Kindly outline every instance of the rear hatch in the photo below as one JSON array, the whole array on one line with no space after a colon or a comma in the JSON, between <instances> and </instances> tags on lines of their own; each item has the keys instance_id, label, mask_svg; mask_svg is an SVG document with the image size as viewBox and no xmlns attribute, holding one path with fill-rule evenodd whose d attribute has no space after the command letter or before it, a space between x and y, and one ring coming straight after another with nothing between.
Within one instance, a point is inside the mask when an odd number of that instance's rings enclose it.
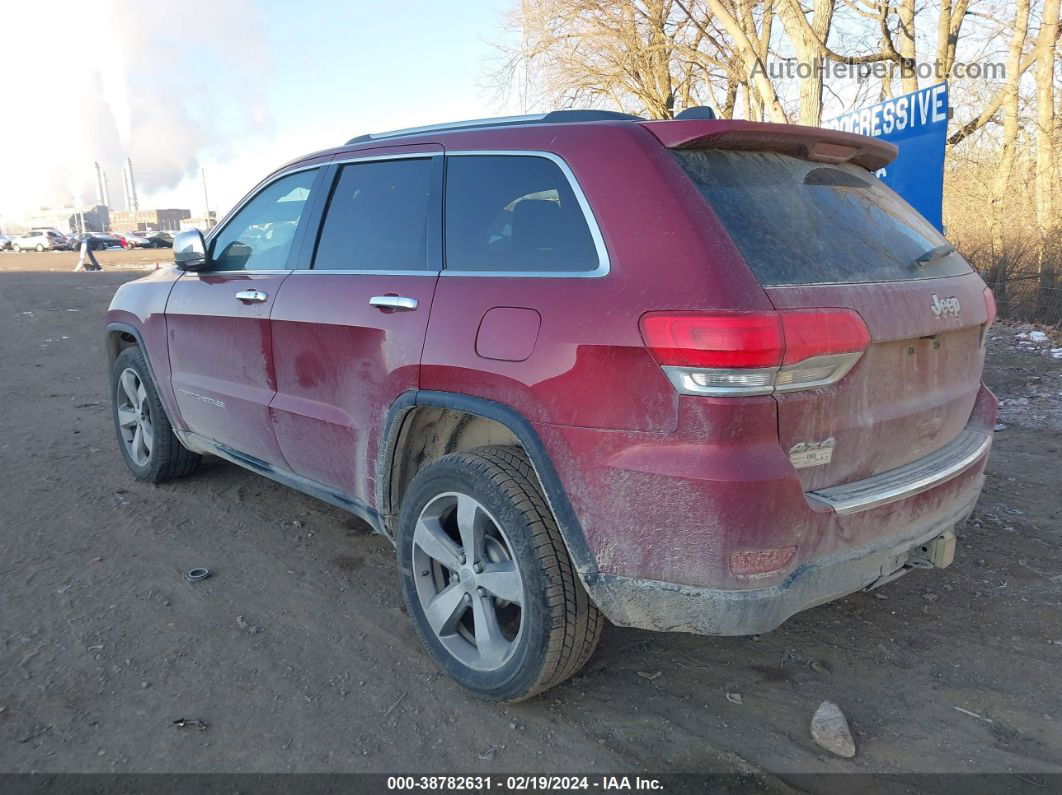
<instances>
[{"instance_id":1,"label":"rear hatch","mask_svg":"<svg viewBox=\"0 0 1062 795\"><path fill-rule=\"evenodd\" d=\"M675 150L673 154L722 222L776 309L841 308L856 311L865 324L871 341L856 364L841 380L829 386L777 393L779 440L797 468L806 491L869 477L926 456L954 440L967 424L979 389L984 353L982 335L990 314L982 281L936 229L864 167L855 164L830 137L832 155L811 160L789 153L780 134L773 145L718 149L701 146ZM871 156L862 165L879 166Z\"/></svg>"}]
</instances>

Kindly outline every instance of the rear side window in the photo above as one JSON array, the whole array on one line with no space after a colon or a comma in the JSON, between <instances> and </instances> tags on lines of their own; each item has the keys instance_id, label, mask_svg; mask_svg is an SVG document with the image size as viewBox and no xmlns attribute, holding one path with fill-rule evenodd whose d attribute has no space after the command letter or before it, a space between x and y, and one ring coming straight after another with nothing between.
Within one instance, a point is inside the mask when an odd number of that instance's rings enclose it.
<instances>
[{"instance_id":1,"label":"rear side window","mask_svg":"<svg viewBox=\"0 0 1062 795\"><path fill-rule=\"evenodd\" d=\"M457 271L520 272L588 272L599 266L598 254L583 211L565 174L557 164L544 156L474 155L447 157L445 213L446 269Z\"/></svg>"},{"instance_id":2,"label":"rear side window","mask_svg":"<svg viewBox=\"0 0 1062 795\"><path fill-rule=\"evenodd\" d=\"M386 160L351 164L342 167L331 198L321 233L313 266L317 270L375 270L394 271L427 269L428 214L431 191L431 158Z\"/></svg>"},{"instance_id":3,"label":"rear side window","mask_svg":"<svg viewBox=\"0 0 1062 795\"><path fill-rule=\"evenodd\" d=\"M717 215L762 285L786 285L896 281L959 275L970 272L970 267L958 253L939 254L920 264L915 261L947 243L944 237L903 199L866 170L851 164L826 165L775 153L714 150L674 151L675 157Z\"/></svg>"}]
</instances>

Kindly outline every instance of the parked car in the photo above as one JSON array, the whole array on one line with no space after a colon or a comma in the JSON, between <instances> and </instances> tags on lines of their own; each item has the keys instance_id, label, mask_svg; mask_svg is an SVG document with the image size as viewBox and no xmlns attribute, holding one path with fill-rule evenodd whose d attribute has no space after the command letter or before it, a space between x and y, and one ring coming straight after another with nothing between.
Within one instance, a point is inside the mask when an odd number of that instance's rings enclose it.
<instances>
[{"instance_id":1,"label":"parked car","mask_svg":"<svg viewBox=\"0 0 1062 795\"><path fill-rule=\"evenodd\" d=\"M525 118L362 136L320 158L309 155L274 172L206 236L192 229L174 239L175 267L119 287L106 320L114 421L120 449L135 478L156 482L189 475L208 452L355 513L396 544L399 583L412 621L429 654L453 679L485 699L517 701L571 677L593 653L605 617L617 625L718 636L768 632L800 610L953 561L956 528L970 513L981 489L997 402L980 380L994 299L980 278L934 227L873 175L897 154L894 146L871 138L818 128L703 119L652 121L598 111L570 111Z\"/></svg>"},{"instance_id":2,"label":"parked car","mask_svg":"<svg viewBox=\"0 0 1062 795\"><path fill-rule=\"evenodd\" d=\"M172 248L173 244L173 237L171 233L167 231L157 231L149 233L145 233L148 248Z\"/></svg>"},{"instance_id":3,"label":"parked car","mask_svg":"<svg viewBox=\"0 0 1062 795\"><path fill-rule=\"evenodd\" d=\"M0 234L0 251L9 250L12 248L12 239L5 235Z\"/></svg>"},{"instance_id":4,"label":"parked car","mask_svg":"<svg viewBox=\"0 0 1062 795\"><path fill-rule=\"evenodd\" d=\"M56 230L50 229L32 230L12 240L12 248L15 252L34 250L40 252L47 250L65 250L69 248L70 244L66 237Z\"/></svg>"},{"instance_id":5,"label":"parked car","mask_svg":"<svg viewBox=\"0 0 1062 795\"><path fill-rule=\"evenodd\" d=\"M125 233L115 233L115 236L119 238L123 247L128 249L137 248L144 248L149 246L149 240L142 233L136 232L129 232Z\"/></svg>"},{"instance_id":6,"label":"parked car","mask_svg":"<svg viewBox=\"0 0 1062 795\"><path fill-rule=\"evenodd\" d=\"M88 239L90 247L93 251L111 248L123 248L120 238L112 234L106 233L93 232L77 236L71 241L71 246L72 250L79 250L83 241Z\"/></svg>"}]
</instances>

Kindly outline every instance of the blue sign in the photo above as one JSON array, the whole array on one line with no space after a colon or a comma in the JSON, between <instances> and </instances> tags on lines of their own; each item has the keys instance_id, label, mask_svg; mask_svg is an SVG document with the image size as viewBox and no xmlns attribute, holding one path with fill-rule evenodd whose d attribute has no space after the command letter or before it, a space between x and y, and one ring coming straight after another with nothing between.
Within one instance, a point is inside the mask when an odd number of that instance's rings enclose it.
<instances>
[{"instance_id":1,"label":"blue sign","mask_svg":"<svg viewBox=\"0 0 1062 795\"><path fill-rule=\"evenodd\" d=\"M942 203L944 159L948 120L948 95L946 82L848 113L823 123L823 127L871 136L896 144L900 150L897 159L876 174L938 229L942 229Z\"/></svg>"}]
</instances>

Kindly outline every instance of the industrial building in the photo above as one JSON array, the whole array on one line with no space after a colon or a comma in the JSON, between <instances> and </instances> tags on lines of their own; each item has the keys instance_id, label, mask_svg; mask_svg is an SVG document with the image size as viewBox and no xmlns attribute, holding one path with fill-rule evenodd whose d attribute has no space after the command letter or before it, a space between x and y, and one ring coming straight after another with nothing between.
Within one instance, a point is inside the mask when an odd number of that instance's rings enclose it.
<instances>
[{"instance_id":1,"label":"industrial building","mask_svg":"<svg viewBox=\"0 0 1062 795\"><path fill-rule=\"evenodd\" d=\"M168 209L138 210L134 209L125 211L111 210L109 214L111 229L118 231L156 231L161 230L176 231L182 228L181 222L191 218L191 212L187 209Z\"/></svg>"},{"instance_id":2,"label":"industrial building","mask_svg":"<svg viewBox=\"0 0 1062 795\"><path fill-rule=\"evenodd\" d=\"M193 217L188 217L180 223L180 229L198 229L205 231L214 227L217 223L217 215L215 211L211 211L205 215L200 215Z\"/></svg>"}]
</instances>

